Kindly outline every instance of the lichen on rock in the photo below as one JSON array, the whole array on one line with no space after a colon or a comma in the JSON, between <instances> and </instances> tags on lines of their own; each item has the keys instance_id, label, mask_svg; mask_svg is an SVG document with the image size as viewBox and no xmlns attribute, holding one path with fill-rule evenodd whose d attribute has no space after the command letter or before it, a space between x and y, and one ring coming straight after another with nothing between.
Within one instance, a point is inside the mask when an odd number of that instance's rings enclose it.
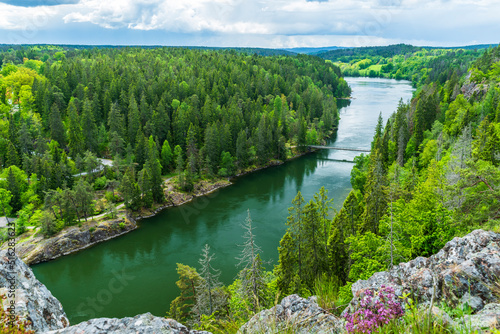
<instances>
[{"instance_id":1,"label":"lichen on rock","mask_svg":"<svg viewBox=\"0 0 500 334\"><path fill-rule=\"evenodd\" d=\"M262 311L253 317L239 329L238 334L265 333L287 333L291 332L301 334L311 333L322 334L343 333L343 321L318 306L314 297L306 299L300 297L295 294L283 298L281 303L270 309Z\"/></svg>"},{"instance_id":2,"label":"lichen on rock","mask_svg":"<svg viewBox=\"0 0 500 334\"><path fill-rule=\"evenodd\" d=\"M60 303L43 284L36 279L31 269L22 261L17 257L10 257L7 251L0 251L0 295L7 296L12 283L15 287L15 314L19 316L20 321L29 321L32 323L25 329L41 332L63 328L69 326L69 321ZM7 307L5 302L3 305L5 311Z\"/></svg>"},{"instance_id":3,"label":"lichen on rock","mask_svg":"<svg viewBox=\"0 0 500 334\"><path fill-rule=\"evenodd\" d=\"M46 334L75 334L79 333L92 334L120 334L124 333L147 334L154 334L158 333L167 334L210 334L209 332L203 331L190 330L185 326L174 320L153 316L150 312L133 317L119 318L102 318L92 319L70 327L45 333Z\"/></svg>"},{"instance_id":4,"label":"lichen on rock","mask_svg":"<svg viewBox=\"0 0 500 334\"><path fill-rule=\"evenodd\" d=\"M411 261L394 266L390 271L376 273L367 280L360 280L352 285L352 292L354 297L349 306L344 313L355 309L367 289L375 290L383 285L393 287L397 296L410 295L418 303L425 303L431 300L434 288L433 275L437 281L437 288L435 292L436 303L445 302L449 305L455 306L466 302L476 311L480 311L486 304L498 302L498 297L493 292L493 287L500 278L500 234L480 230L476 230L461 238L455 238L447 243L438 253L428 258L419 257Z\"/></svg>"}]
</instances>

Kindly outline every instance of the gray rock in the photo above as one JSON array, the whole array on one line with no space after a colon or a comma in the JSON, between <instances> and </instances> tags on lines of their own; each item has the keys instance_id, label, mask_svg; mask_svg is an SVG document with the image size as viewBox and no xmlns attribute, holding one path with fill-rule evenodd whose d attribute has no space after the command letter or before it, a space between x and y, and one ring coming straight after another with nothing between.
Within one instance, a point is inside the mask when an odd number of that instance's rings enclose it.
<instances>
[{"instance_id":1,"label":"gray rock","mask_svg":"<svg viewBox=\"0 0 500 334\"><path fill-rule=\"evenodd\" d=\"M12 257L5 251L0 251L0 295L8 296L13 283L15 287L15 313L19 318L20 321L31 321L27 328L37 332L41 332L63 328L69 326L69 322L61 304L42 283L37 280L29 267L16 256ZM8 304L4 301L4 309L7 309ZM10 303L9 299L5 300Z\"/></svg>"},{"instance_id":2,"label":"gray rock","mask_svg":"<svg viewBox=\"0 0 500 334\"><path fill-rule=\"evenodd\" d=\"M114 318L99 318L90 320L67 328L51 331L44 334L125 334L129 333L142 334L193 334L197 333L202 334L212 334L205 331L200 331L190 330L185 326L174 320L153 316L150 312L132 317L128 317L120 319Z\"/></svg>"},{"instance_id":3,"label":"gray rock","mask_svg":"<svg viewBox=\"0 0 500 334\"><path fill-rule=\"evenodd\" d=\"M318 306L313 297L306 299L300 297L294 294L286 297L276 306L270 309L262 311L254 316L244 325L238 331L239 334L261 333L287 333L291 332L300 334L313 333L319 334L322 333L326 334L339 333L343 333L343 321Z\"/></svg>"},{"instance_id":4,"label":"gray rock","mask_svg":"<svg viewBox=\"0 0 500 334\"><path fill-rule=\"evenodd\" d=\"M468 292L462 297L461 302L462 304L466 304L469 305L470 308L475 311L477 310L481 310L483 307L484 306L483 301L480 297L476 296L471 296Z\"/></svg>"},{"instance_id":5,"label":"gray rock","mask_svg":"<svg viewBox=\"0 0 500 334\"><path fill-rule=\"evenodd\" d=\"M418 303L430 301L433 293L433 274L437 278L436 304L443 300L452 305L458 305L466 299L471 302L470 306L479 311L486 304L496 302L496 298L491 288L500 276L500 234L480 230L476 230L462 238L455 238L447 243L438 253L428 258L420 257L406 263L402 263L385 272L376 273L367 280L360 280L352 285L352 292L354 297L349 306L344 312L355 309L368 288L375 291L382 285L393 287L397 296L401 296L405 293L411 294Z\"/></svg>"},{"instance_id":6,"label":"gray rock","mask_svg":"<svg viewBox=\"0 0 500 334\"><path fill-rule=\"evenodd\" d=\"M443 310L435 306L433 306L431 312L435 319L436 319L437 323L447 326L455 327L457 325L455 321ZM428 311L429 304L427 303L422 309L426 311Z\"/></svg>"},{"instance_id":7,"label":"gray rock","mask_svg":"<svg viewBox=\"0 0 500 334\"><path fill-rule=\"evenodd\" d=\"M485 306L481 311L476 314L472 315L466 316L461 320L462 326L467 327L465 328L480 330L484 329L495 328L500 329L500 304L490 303Z\"/></svg>"},{"instance_id":8,"label":"gray rock","mask_svg":"<svg viewBox=\"0 0 500 334\"><path fill-rule=\"evenodd\" d=\"M131 231L137 228L137 222L129 217L126 219L121 218L100 223L93 227L92 233L88 227L82 229L76 226L66 228L50 238L45 238L41 235L35 236L27 239L16 244L16 253L26 264L31 265L51 260L89 247L93 245L110 239ZM5 242L0 248L5 250L8 246Z\"/></svg>"}]
</instances>

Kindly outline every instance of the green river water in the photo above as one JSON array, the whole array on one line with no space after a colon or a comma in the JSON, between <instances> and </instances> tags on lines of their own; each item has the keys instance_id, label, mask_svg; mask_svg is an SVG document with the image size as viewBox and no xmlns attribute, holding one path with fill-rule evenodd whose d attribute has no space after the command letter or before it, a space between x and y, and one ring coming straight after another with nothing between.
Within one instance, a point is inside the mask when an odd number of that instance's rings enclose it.
<instances>
[{"instance_id":1,"label":"green river water","mask_svg":"<svg viewBox=\"0 0 500 334\"><path fill-rule=\"evenodd\" d=\"M346 151L322 150L290 161L282 165L255 172L233 180L234 184L180 207L167 209L155 216L140 222L140 228L125 235L102 243L86 250L51 261L33 266L34 274L60 301L72 325L96 317L126 317L148 312L158 316L164 316L172 300L178 295L176 263L181 263L197 267L202 248L207 242L216 256L214 267L221 270L221 280L226 284L232 282L238 271L236 257L241 249L237 246L243 242L241 224L245 219L249 208L255 228L256 242L263 248L262 259L272 263L268 268L277 263L279 242L286 229L287 210L299 189L307 202L322 185L329 190L329 197L333 197L335 209L339 209L351 189L350 178L351 163L332 161L328 159L352 160L358 153ZM349 102L341 101L344 105L340 110L341 119L337 136L329 141L329 146L369 149L378 116L381 111L385 122L395 109L401 97L405 101L411 98L413 90L409 82L374 78L347 78L354 98Z\"/></svg>"}]
</instances>

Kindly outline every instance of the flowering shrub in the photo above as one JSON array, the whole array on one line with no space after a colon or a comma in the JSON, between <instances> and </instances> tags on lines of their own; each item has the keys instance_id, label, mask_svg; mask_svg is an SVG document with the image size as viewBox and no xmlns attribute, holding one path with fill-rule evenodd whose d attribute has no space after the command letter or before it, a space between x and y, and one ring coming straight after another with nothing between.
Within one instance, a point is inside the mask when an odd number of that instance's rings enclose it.
<instances>
[{"instance_id":1,"label":"flowering shrub","mask_svg":"<svg viewBox=\"0 0 500 334\"><path fill-rule=\"evenodd\" d=\"M347 323L346 328L349 333L371 333L379 327L390 322L389 321L403 316L404 312L400 303L398 302L392 287L385 287L383 284L377 292L370 290L366 291L365 295L356 311L352 314L348 313L345 316Z\"/></svg>"}]
</instances>

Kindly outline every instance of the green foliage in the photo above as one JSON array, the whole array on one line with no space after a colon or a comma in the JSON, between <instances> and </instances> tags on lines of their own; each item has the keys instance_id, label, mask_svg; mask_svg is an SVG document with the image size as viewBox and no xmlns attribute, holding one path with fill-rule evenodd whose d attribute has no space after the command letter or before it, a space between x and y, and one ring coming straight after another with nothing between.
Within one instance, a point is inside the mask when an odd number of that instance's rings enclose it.
<instances>
[{"instance_id":1,"label":"green foliage","mask_svg":"<svg viewBox=\"0 0 500 334\"><path fill-rule=\"evenodd\" d=\"M107 179L106 176L104 176L97 178L94 182L94 186L93 186L95 190L100 190L104 189L107 183Z\"/></svg>"},{"instance_id":2,"label":"green foliage","mask_svg":"<svg viewBox=\"0 0 500 334\"><path fill-rule=\"evenodd\" d=\"M179 296L171 302L170 309L168 316L182 322L192 319L193 315L193 311L192 310L196 302L197 288L199 286L201 278L195 269L189 266L178 263L177 266L177 272L179 276L179 279L176 283L177 287L181 290L180 296Z\"/></svg>"},{"instance_id":3,"label":"green foliage","mask_svg":"<svg viewBox=\"0 0 500 334\"><path fill-rule=\"evenodd\" d=\"M462 76L466 71L470 63L482 55L489 53L484 49L474 50L451 48L425 48L402 44L381 47L364 47L334 50L321 53L317 56L331 61L338 65L346 76L352 76L381 77L398 79L404 79L412 81L415 87L432 82L443 84L454 75L456 78ZM480 79L486 76L481 70L476 70L474 78ZM448 89L452 91L451 96L457 83L455 78Z\"/></svg>"},{"instance_id":4,"label":"green foliage","mask_svg":"<svg viewBox=\"0 0 500 334\"><path fill-rule=\"evenodd\" d=\"M172 48L119 48L77 49L69 47L29 46L21 48L0 47L0 59L10 59L2 63L0 85L0 173L15 165L27 175L37 174L37 186L27 190L25 179L10 178L7 189L12 193L11 206L15 215L28 201L23 201L37 195L39 199L34 209L39 209L47 194L60 189L57 207L52 213L55 220L69 224L88 214L78 205L71 211L69 202L76 201L75 174L85 172L85 179L95 187L95 191L104 189L98 158L112 158L114 175L105 175L108 180L116 177L127 207L134 210L164 201L162 176L175 170L181 189L191 191L198 180L219 176L231 176L250 166L266 165L272 159L285 160L290 154L289 147L302 144L320 142L339 120L334 98L349 95L350 91L337 67L318 58L304 55L288 57L279 52L269 58L245 53L250 50L234 52L221 50ZM294 116L299 113L299 127ZM122 176L127 169L128 177Z\"/></svg>"},{"instance_id":5,"label":"green foliage","mask_svg":"<svg viewBox=\"0 0 500 334\"><path fill-rule=\"evenodd\" d=\"M336 313L337 307L338 298L340 283L339 279L335 276L331 277L324 273L315 279L313 292L317 299L317 302L320 307L332 313Z\"/></svg>"}]
</instances>

